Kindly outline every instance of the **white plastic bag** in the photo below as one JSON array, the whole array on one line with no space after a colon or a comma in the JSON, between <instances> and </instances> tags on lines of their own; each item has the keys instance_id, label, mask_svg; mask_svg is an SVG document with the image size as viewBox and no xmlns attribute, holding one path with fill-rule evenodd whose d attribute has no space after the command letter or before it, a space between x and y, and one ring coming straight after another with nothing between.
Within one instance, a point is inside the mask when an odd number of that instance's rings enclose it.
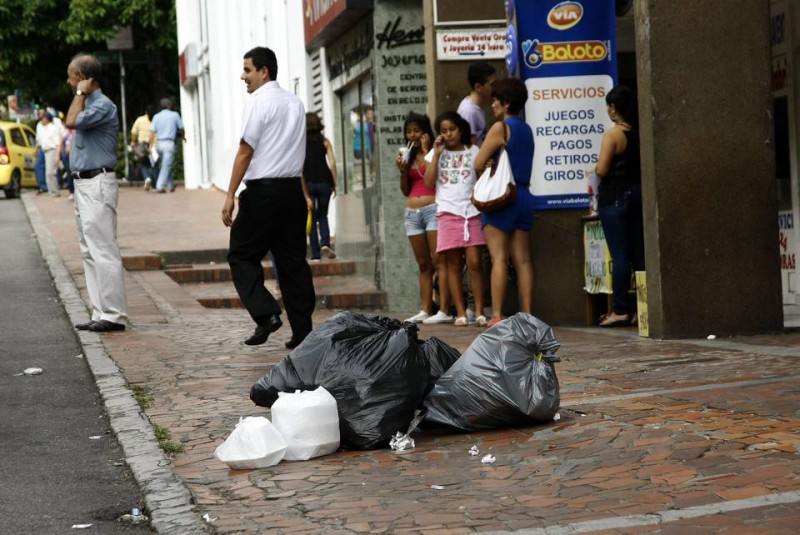
<instances>
[{"instance_id":1,"label":"white plastic bag","mask_svg":"<svg viewBox=\"0 0 800 535\"><path fill-rule=\"evenodd\" d=\"M287 449L287 445L282 435L267 417L248 417L240 419L235 428L223 444L216 448L213 456L233 469L254 469L268 467L278 463L283 459Z\"/></svg>"},{"instance_id":2,"label":"white plastic bag","mask_svg":"<svg viewBox=\"0 0 800 535\"><path fill-rule=\"evenodd\" d=\"M149 157L151 165L151 166L155 166L157 163L159 159L159 154L154 144L150 149L149 152Z\"/></svg>"},{"instance_id":3,"label":"white plastic bag","mask_svg":"<svg viewBox=\"0 0 800 535\"><path fill-rule=\"evenodd\" d=\"M312 391L297 391L293 393L279 392L279 397L271 407L274 424L284 438L288 446L285 456L285 460L306 460L335 452L340 446L339 420L336 399L322 386Z\"/></svg>"}]
</instances>

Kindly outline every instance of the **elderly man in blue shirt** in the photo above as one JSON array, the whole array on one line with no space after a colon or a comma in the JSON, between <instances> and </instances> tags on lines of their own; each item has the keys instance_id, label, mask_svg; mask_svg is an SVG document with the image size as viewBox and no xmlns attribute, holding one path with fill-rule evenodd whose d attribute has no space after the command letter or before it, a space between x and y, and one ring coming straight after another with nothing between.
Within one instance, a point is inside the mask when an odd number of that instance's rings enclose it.
<instances>
[{"instance_id":1,"label":"elderly man in blue shirt","mask_svg":"<svg viewBox=\"0 0 800 535\"><path fill-rule=\"evenodd\" d=\"M118 189L115 172L119 126L116 106L101 90L102 67L95 56L79 53L69 64L67 82L75 94L65 120L66 127L74 129L73 147L70 153L70 166L75 187L75 210L87 289L92 306L91 321L76 325L76 329L98 332L122 331L126 329L127 307L124 283L124 270L117 240L117 213Z\"/></svg>"},{"instance_id":2,"label":"elderly man in blue shirt","mask_svg":"<svg viewBox=\"0 0 800 535\"><path fill-rule=\"evenodd\" d=\"M158 156L159 171L156 186L156 192L164 193L168 190L173 193L175 189L172 168L176 153L176 139L185 140L184 127L180 115L172 110L173 104L171 99L164 98L159 102L162 110L153 116L151 125L150 146L155 145ZM150 185L146 180L145 189L150 190Z\"/></svg>"}]
</instances>

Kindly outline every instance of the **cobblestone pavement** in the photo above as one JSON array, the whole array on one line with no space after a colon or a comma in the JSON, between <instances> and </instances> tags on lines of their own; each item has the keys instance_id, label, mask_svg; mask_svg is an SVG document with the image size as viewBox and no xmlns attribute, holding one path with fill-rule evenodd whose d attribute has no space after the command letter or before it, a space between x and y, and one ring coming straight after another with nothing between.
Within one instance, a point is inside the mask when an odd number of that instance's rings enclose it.
<instances>
[{"instance_id":1,"label":"cobblestone pavement","mask_svg":"<svg viewBox=\"0 0 800 535\"><path fill-rule=\"evenodd\" d=\"M728 339L663 341L639 338L633 329L556 328L562 362L555 365L561 385L562 419L546 425L465 434L426 429L416 437L416 448L400 454L388 450L340 452L307 462L283 462L266 470L232 471L212 456L241 416L269 414L249 401L250 386L287 353L282 346L290 333L284 327L263 346L248 347L240 343L253 329L244 310L206 310L161 271L129 272L126 276L132 327L126 332L101 335L102 344L128 384L148 388L154 399L146 413L151 423L166 429L186 449L172 457L171 470L188 490L194 502L169 504L197 518L208 513L210 529L219 533L455 533L519 531L523 533L800 533L800 332ZM227 247L227 232L218 220L223 195L214 191L180 191L171 195L149 195L138 189L123 188L120 196L119 239L126 251L169 251ZM47 230L82 297L86 301L74 222L67 200L24 194L30 217L42 219L37 231ZM421 338L436 336L463 351L480 331L476 328L441 325L420 327ZM466 452L474 445L498 458L495 465L484 465ZM153 520L160 532L192 532L201 526L158 524L158 509ZM318 323L335 312L327 311L315 315Z\"/></svg>"}]
</instances>

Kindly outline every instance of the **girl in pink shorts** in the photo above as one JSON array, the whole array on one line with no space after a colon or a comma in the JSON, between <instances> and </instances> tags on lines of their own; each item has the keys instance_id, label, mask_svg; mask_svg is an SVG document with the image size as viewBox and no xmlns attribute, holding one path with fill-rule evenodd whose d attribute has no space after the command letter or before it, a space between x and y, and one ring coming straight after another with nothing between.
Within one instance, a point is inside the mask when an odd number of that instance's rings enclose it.
<instances>
[{"instance_id":1,"label":"girl in pink shorts","mask_svg":"<svg viewBox=\"0 0 800 535\"><path fill-rule=\"evenodd\" d=\"M471 133L468 123L457 113L452 111L441 114L435 121L435 131L439 133L427 158L432 162L427 167L424 178L426 186L435 187L438 219L437 253L444 255L450 293L457 312L455 326L464 326L468 324L463 292L463 260L465 255L477 314L476 323L480 326L486 326L486 319L483 315L483 275L481 267L481 249L486 243L481 227L480 213L471 203L471 195L477 179L474 169L474 161L479 149L470 145Z\"/></svg>"}]
</instances>

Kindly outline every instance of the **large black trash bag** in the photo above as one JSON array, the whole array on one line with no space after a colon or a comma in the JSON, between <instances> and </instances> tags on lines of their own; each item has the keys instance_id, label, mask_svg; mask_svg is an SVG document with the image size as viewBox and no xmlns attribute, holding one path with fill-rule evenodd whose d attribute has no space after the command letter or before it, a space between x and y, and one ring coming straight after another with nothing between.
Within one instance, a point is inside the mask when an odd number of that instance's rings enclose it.
<instances>
[{"instance_id":1,"label":"large black trash bag","mask_svg":"<svg viewBox=\"0 0 800 535\"><path fill-rule=\"evenodd\" d=\"M336 399L340 421L341 446L353 449L366 449L387 445L395 433L408 427L426 392L430 366L420 351L416 325L380 316L366 316L349 312L342 312L321 324L289 355L282 360L252 387L250 397L258 405L270 407L280 393L314 389L319 386L325 387Z\"/></svg>"},{"instance_id":2,"label":"large black trash bag","mask_svg":"<svg viewBox=\"0 0 800 535\"><path fill-rule=\"evenodd\" d=\"M427 421L448 425L467 431L482 430L551 421L560 406L559 384L553 363L561 360L554 354L560 345L555 338L550 327L530 314L518 313L483 332L470 346L457 362L439 379L424 401Z\"/></svg>"},{"instance_id":3,"label":"large black trash bag","mask_svg":"<svg viewBox=\"0 0 800 535\"><path fill-rule=\"evenodd\" d=\"M428 387L426 390L426 395L434 386L436 381L459 359L461 355L459 351L436 337L433 337L420 344L420 350L424 357L430 364L430 370L428 380Z\"/></svg>"}]
</instances>

